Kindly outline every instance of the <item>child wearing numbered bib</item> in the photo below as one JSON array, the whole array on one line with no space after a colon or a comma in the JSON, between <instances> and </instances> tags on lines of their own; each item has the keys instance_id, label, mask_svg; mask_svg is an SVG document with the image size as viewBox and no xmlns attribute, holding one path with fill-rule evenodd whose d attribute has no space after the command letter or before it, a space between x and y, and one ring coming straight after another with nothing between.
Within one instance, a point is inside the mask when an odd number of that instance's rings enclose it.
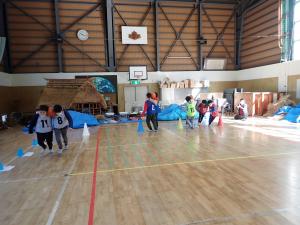
<instances>
[{"instance_id":1,"label":"child wearing numbered bib","mask_svg":"<svg viewBox=\"0 0 300 225\"><path fill-rule=\"evenodd\" d=\"M158 126L157 128L156 115L156 105L151 100L151 93L147 93L146 98L147 96L147 100L145 102L144 106L144 110L142 114L144 116L146 113L146 123L150 132L153 131L152 127L150 122L152 122L154 130L154 132L157 132Z\"/></svg>"},{"instance_id":2,"label":"child wearing numbered bib","mask_svg":"<svg viewBox=\"0 0 300 225\"><path fill-rule=\"evenodd\" d=\"M36 113L36 114L32 120L29 127L29 133L31 134L33 133L33 129L35 126L35 131L37 136L37 140L39 145L42 149L41 154L45 153L48 149L51 154L53 152L52 148L53 146L52 141L53 143L53 132L52 128L51 119L48 115L47 113L49 108L47 105L41 105ZM46 140L47 146L45 143Z\"/></svg>"},{"instance_id":3,"label":"child wearing numbered bib","mask_svg":"<svg viewBox=\"0 0 300 225\"><path fill-rule=\"evenodd\" d=\"M58 145L58 151L57 149L58 154L61 154L63 150L67 150L68 148L68 141L67 132L70 125L72 128L72 119L68 111L64 110L63 109L61 105L54 105L53 110L55 114L53 118L52 117L53 123L54 132L56 140L56 141ZM64 144L64 148L63 146L61 138L62 137Z\"/></svg>"}]
</instances>

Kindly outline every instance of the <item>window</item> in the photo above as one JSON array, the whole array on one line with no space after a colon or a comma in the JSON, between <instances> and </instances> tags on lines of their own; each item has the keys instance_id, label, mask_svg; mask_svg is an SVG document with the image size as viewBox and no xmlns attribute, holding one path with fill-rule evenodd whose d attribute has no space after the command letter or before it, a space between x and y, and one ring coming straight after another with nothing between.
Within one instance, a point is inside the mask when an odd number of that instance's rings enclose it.
<instances>
[{"instance_id":1,"label":"window","mask_svg":"<svg viewBox=\"0 0 300 225\"><path fill-rule=\"evenodd\" d=\"M300 0L295 0L294 14L293 39L293 59L296 60L300 60Z\"/></svg>"}]
</instances>

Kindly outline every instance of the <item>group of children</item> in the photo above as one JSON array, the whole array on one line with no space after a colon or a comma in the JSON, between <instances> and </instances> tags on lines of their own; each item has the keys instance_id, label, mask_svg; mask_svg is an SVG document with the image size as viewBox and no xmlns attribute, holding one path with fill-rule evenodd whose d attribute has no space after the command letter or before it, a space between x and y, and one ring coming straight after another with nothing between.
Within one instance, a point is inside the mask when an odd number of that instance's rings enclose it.
<instances>
[{"instance_id":1,"label":"group of children","mask_svg":"<svg viewBox=\"0 0 300 225\"><path fill-rule=\"evenodd\" d=\"M38 145L42 148L41 150L41 154L48 152L53 153L53 130L55 135L58 146L57 154L62 154L63 150L68 150L68 141L67 132L69 127L72 126L73 121L68 111L63 109L61 105L53 105L53 113L49 111L49 106L45 105L40 105L40 106L32 120L29 126L29 133L32 134L34 128L36 133ZM63 139L64 147L61 139ZM47 144L46 146L45 141Z\"/></svg>"},{"instance_id":2,"label":"group of children","mask_svg":"<svg viewBox=\"0 0 300 225\"><path fill-rule=\"evenodd\" d=\"M209 118L208 125L211 125L214 120L218 115L218 108L216 103L212 100L201 100L203 101L199 104L196 104L193 100L193 96L186 96L185 101L186 99L186 109L187 115L186 122L189 128L193 129L195 128L195 124L194 122L196 111L200 112L199 113L199 116L198 123L201 124L205 114L209 112Z\"/></svg>"},{"instance_id":3,"label":"group of children","mask_svg":"<svg viewBox=\"0 0 300 225\"><path fill-rule=\"evenodd\" d=\"M198 105L193 101L193 97L192 96L188 96L185 98L186 102L186 109L187 115L186 122L189 127L193 129L194 129L195 125L194 120L196 112L197 110L199 113L199 118L198 123L200 124L201 123L203 119L205 114L208 112L210 113L209 121L209 125L212 125L211 124L218 115L218 110L217 106L214 102L213 100L204 100ZM149 130L147 131L151 132L152 131L157 132L158 130L158 113L161 111L157 92L153 92L155 93L147 93L146 98L146 100L144 104L144 109L142 113L142 117L146 115L146 123Z\"/></svg>"}]
</instances>

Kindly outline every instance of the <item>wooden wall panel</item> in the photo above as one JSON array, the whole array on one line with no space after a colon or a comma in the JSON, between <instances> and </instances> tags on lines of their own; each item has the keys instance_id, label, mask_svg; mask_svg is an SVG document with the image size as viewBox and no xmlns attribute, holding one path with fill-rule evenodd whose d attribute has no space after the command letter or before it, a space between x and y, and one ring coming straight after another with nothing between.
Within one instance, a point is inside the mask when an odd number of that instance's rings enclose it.
<instances>
[{"instance_id":1,"label":"wooden wall panel","mask_svg":"<svg viewBox=\"0 0 300 225\"><path fill-rule=\"evenodd\" d=\"M194 4L190 3L183 4L181 3L164 3L163 2L159 3L159 7L160 6L158 11L159 15L159 33L160 57L159 61L161 65L161 71L184 70L198 70L198 49L197 45L198 33L198 20L197 9L194 9ZM181 40L178 40L171 51L170 50L171 45L173 44L176 37L176 35L172 27L173 26L177 33L182 29ZM190 18L183 29L184 24L189 16L193 12Z\"/></svg>"},{"instance_id":2,"label":"wooden wall panel","mask_svg":"<svg viewBox=\"0 0 300 225\"><path fill-rule=\"evenodd\" d=\"M150 71L156 71L155 38L155 29L153 11L153 6L149 3L141 3L137 6L133 3L131 4L123 5L121 0L115 1L114 9L115 39L116 56L117 66L117 71L128 71L130 65L146 65L149 72ZM148 44L146 45L123 45L122 42L121 27L126 25L131 26L147 26Z\"/></svg>"},{"instance_id":3,"label":"wooden wall panel","mask_svg":"<svg viewBox=\"0 0 300 225\"><path fill-rule=\"evenodd\" d=\"M63 56L64 72L102 72L106 69L98 65L105 66L106 62L105 53L105 35L104 14L102 6L98 8L72 26L65 34L65 38L68 42L64 42L63 47ZM83 4L79 2L64 2L59 3L60 18L61 30L65 30L89 10L94 7L100 1L95 1L91 4ZM86 41L80 41L77 37L77 31L81 29L87 30L89 34L89 39ZM72 45L68 44L69 41Z\"/></svg>"},{"instance_id":4,"label":"wooden wall panel","mask_svg":"<svg viewBox=\"0 0 300 225\"><path fill-rule=\"evenodd\" d=\"M242 45L241 54L241 65L242 69L265 65L276 63L280 63L280 49L278 43L278 0L270 0L266 1L262 4L246 13L244 21Z\"/></svg>"},{"instance_id":5,"label":"wooden wall panel","mask_svg":"<svg viewBox=\"0 0 300 225\"><path fill-rule=\"evenodd\" d=\"M55 25L54 1L23 1L11 0L12 4L8 2L8 23L12 61L14 68L13 72L18 73L53 72L59 72L57 50L57 44L54 39L56 30ZM69 26L97 4L101 3L101 0L65 0L58 3L61 30L68 28L64 35L65 40L62 45L63 57L63 72L98 72L105 71L106 61L104 11L99 7L71 27ZM154 6L147 2L114 0L115 48L117 67L117 71L128 71L128 65L147 65L149 71L156 71L156 48L154 16ZM159 23L159 33L160 57L157 61L161 63L161 71L199 70L198 35L198 13L194 3L169 1L171 2L159 2L161 8L158 9ZM234 54L235 44L234 40L235 32L235 22L233 17L226 27L222 40L214 47L217 36L223 29L233 11L233 5L204 5L202 13L203 37L209 41L202 49L203 57L220 58L226 58L228 63L226 69L234 69ZM127 47L121 43L121 26L125 25L123 19L126 21L127 25L143 25L148 27L148 45ZM180 41L179 39L173 49L169 51L171 45L176 37L175 33L170 23L171 22L176 32L180 30L192 9L194 12L183 30ZM89 40L82 42L77 39L76 34L79 29L86 29L89 33ZM140 22L149 8L149 12L142 24ZM164 11L170 21L169 22L163 12ZM40 25L36 20L40 21Z\"/></svg>"},{"instance_id":6,"label":"wooden wall panel","mask_svg":"<svg viewBox=\"0 0 300 225\"><path fill-rule=\"evenodd\" d=\"M12 58L13 72L17 73L20 72L57 72L57 65L55 52L53 52L49 49L54 49L54 44L51 42L31 57L29 57L32 53L40 48L40 46L47 42L51 37L55 28L53 10L53 6L51 2L26 2L12 1L12 3L7 3L8 29L10 41L11 57ZM29 59L20 64L25 58ZM40 24L34 20L40 21L43 25ZM25 15L29 13L32 17ZM21 9L16 8L15 5L20 8Z\"/></svg>"},{"instance_id":7,"label":"wooden wall panel","mask_svg":"<svg viewBox=\"0 0 300 225\"><path fill-rule=\"evenodd\" d=\"M55 34L56 33L54 7L53 2L48 2L12 1L12 4L8 2L8 23L11 53L14 73L59 72L58 66L57 45L54 40ZM60 29L62 31L68 28L64 35L65 40L62 46L63 72L90 72L105 71L105 69L99 65L105 65L105 30L103 20L103 10L99 7L84 18L78 21L73 27L68 27L101 1L95 0L83 1L64 1L59 3ZM89 39L83 42L78 40L76 35L79 29L86 29L89 33ZM43 47L40 47L49 40L53 40ZM31 53L35 51L41 48L35 55ZM24 61L21 65L22 59ZM41 24L36 21L37 19Z\"/></svg>"},{"instance_id":8,"label":"wooden wall panel","mask_svg":"<svg viewBox=\"0 0 300 225\"><path fill-rule=\"evenodd\" d=\"M202 14L203 26L202 30L204 38L208 40L206 45L203 46L203 51L204 57L213 58L227 58L227 65L225 69L230 70L234 70L235 66L234 57L235 59L235 19L233 6L227 5L210 5L208 6L203 6L203 10ZM218 33L222 32L228 21L228 24L225 30L223 36L222 41L223 42L219 41L210 55L208 55L216 41ZM221 44L224 43L225 47Z\"/></svg>"}]
</instances>

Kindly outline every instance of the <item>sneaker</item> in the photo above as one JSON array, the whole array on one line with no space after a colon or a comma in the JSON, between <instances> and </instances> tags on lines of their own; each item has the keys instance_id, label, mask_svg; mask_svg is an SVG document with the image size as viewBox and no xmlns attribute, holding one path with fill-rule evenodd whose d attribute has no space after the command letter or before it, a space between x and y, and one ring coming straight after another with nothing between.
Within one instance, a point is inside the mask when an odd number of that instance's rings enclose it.
<instances>
[{"instance_id":1,"label":"sneaker","mask_svg":"<svg viewBox=\"0 0 300 225\"><path fill-rule=\"evenodd\" d=\"M64 149L58 149L57 152L58 154L62 154L63 150Z\"/></svg>"},{"instance_id":2,"label":"sneaker","mask_svg":"<svg viewBox=\"0 0 300 225\"><path fill-rule=\"evenodd\" d=\"M152 132L154 130L147 130L148 132Z\"/></svg>"},{"instance_id":3,"label":"sneaker","mask_svg":"<svg viewBox=\"0 0 300 225\"><path fill-rule=\"evenodd\" d=\"M154 132L158 132L158 130L154 130Z\"/></svg>"},{"instance_id":4,"label":"sneaker","mask_svg":"<svg viewBox=\"0 0 300 225\"><path fill-rule=\"evenodd\" d=\"M49 149L49 153L51 154L54 153L53 149Z\"/></svg>"},{"instance_id":5,"label":"sneaker","mask_svg":"<svg viewBox=\"0 0 300 225\"><path fill-rule=\"evenodd\" d=\"M68 150L68 145L65 145L63 149L64 150Z\"/></svg>"}]
</instances>

